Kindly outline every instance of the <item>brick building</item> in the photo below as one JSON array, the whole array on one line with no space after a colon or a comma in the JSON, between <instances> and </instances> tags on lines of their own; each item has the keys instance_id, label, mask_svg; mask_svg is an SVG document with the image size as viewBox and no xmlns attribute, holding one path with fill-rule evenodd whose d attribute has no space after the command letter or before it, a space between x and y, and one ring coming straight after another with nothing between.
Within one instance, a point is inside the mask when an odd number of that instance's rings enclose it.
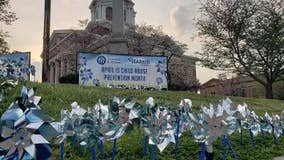
<instances>
[{"instance_id":1,"label":"brick building","mask_svg":"<svg viewBox=\"0 0 284 160\"><path fill-rule=\"evenodd\" d=\"M212 95L234 96L249 97L264 98L264 91L263 86L250 77L246 76L240 76L233 78L229 79L220 77L221 78L217 79L214 78L208 81L201 86L200 92L201 94Z\"/></svg>"}]
</instances>

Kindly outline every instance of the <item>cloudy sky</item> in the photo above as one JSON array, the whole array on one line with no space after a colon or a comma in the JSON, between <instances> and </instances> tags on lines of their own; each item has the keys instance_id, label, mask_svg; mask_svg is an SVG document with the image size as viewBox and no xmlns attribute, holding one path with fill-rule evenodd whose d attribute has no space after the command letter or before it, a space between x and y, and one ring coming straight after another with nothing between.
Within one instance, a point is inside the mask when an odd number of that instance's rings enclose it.
<instances>
[{"instance_id":1,"label":"cloudy sky","mask_svg":"<svg viewBox=\"0 0 284 160\"><path fill-rule=\"evenodd\" d=\"M195 52L201 49L200 39L198 39L194 23L194 19L198 14L198 0L133 0L135 4L135 9L137 13L136 18L136 23L139 24L144 23L154 25L161 25L166 33L175 37L175 39L187 44L189 49L186 54L192 55ZM40 56L42 49L43 18L44 0L10 0L11 8L17 15L19 19L10 26L5 26L1 24L1 28L9 32L10 38L7 39L11 50L26 51L30 51L32 54L32 62L37 68L37 79L40 79L41 71L41 60ZM92 0L52 0L51 30L60 29L78 28L78 20L83 19L90 19L90 12L88 8ZM198 66L197 69L197 77L200 81L202 83L217 75L217 72Z\"/></svg>"}]
</instances>

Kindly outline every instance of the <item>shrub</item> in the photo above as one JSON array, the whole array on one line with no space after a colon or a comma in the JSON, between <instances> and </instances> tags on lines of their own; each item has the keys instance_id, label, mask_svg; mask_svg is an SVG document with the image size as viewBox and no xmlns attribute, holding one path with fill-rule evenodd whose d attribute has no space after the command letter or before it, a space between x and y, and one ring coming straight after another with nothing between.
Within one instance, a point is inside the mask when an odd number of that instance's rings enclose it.
<instances>
[{"instance_id":1,"label":"shrub","mask_svg":"<svg viewBox=\"0 0 284 160\"><path fill-rule=\"evenodd\" d=\"M73 73L60 77L59 82L62 83L68 83L75 84L79 84L79 74L77 73Z\"/></svg>"}]
</instances>

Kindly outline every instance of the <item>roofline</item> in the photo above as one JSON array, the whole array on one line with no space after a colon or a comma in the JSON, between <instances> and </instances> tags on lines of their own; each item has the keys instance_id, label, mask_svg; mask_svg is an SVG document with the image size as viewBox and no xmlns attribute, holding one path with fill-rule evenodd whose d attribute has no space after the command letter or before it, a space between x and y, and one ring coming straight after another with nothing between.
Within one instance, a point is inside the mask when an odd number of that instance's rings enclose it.
<instances>
[{"instance_id":1,"label":"roofline","mask_svg":"<svg viewBox=\"0 0 284 160\"><path fill-rule=\"evenodd\" d=\"M202 84L201 86L203 86L207 84L212 81L217 80L219 79L215 78L211 78L211 79Z\"/></svg>"},{"instance_id":2,"label":"roofline","mask_svg":"<svg viewBox=\"0 0 284 160\"><path fill-rule=\"evenodd\" d=\"M190 60L199 61L200 59L199 58L188 55L183 54L182 56L186 57L184 58L189 58Z\"/></svg>"},{"instance_id":3,"label":"roofline","mask_svg":"<svg viewBox=\"0 0 284 160\"><path fill-rule=\"evenodd\" d=\"M71 29L63 29L61 30L53 30L52 35L51 33L50 39L52 39L53 38L55 34L65 33L69 33L75 31Z\"/></svg>"},{"instance_id":4,"label":"roofline","mask_svg":"<svg viewBox=\"0 0 284 160\"><path fill-rule=\"evenodd\" d=\"M63 42L73 34L73 32L71 32L67 35L54 46L51 48L50 47L50 52L53 50Z\"/></svg>"},{"instance_id":5,"label":"roofline","mask_svg":"<svg viewBox=\"0 0 284 160\"><path fill-rule=\"evenodd\" d=\"M256 81L250 77L248 76L244 76L246 77L236 77L228 79L225 80L240 80L237 82L243 83L256 82L258 81ZM214 80L220 81L220 80L216 78L213 78L209 80L208 81L201 85L201 89L203 87ZM239 79L241 78L250 78L248 79L244 79L246 80ZM207 86L210 87L215 86L215 84L213 85Z\"/></svg>"}]
</instances>

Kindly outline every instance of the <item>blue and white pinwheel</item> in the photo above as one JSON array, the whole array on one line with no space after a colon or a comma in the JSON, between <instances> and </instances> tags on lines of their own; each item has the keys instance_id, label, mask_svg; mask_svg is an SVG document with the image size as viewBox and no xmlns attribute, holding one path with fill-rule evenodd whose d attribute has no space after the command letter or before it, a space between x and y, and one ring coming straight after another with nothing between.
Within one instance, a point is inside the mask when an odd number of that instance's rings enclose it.
<instances>
[{"instance_id":1,"label":"blue and white pinwheel","mask_svg":"<svg viewBox=\"0 0 284 160\"><path fill-rule=\"evenodd\" d=\"M208 107L203 107L201 112L196 114L192 119L194 123L194 127L192 129L192 133L194 137L197 142L205 142L207 146L208 145L211 145L218 138L220 138L224 136L228 136L232 134L235 131L237 124L236 118L232 115L236 112L231 110L231 101L228 99L222 101L222 103L217 105L217 108L212 105L211 105L207 108Z\"/></svg>"},{"instance_id":2,"label":"blue and white pinwheel","mask_svg":"<svg viewBox=\"0 0 284 160\"><path fill-rule=\"evenodd\" d=\"M129 125L132 125L132 120L133 120L139 117L139 112L140 106L138 105L130 99L129 98L123 99L121 102L120 99L117 97L113 97L113 98L109 105L109 117L107 127L108 125L108 131L104 133L105 137L105 139L109 140L113 140L119 138L124 134L126 130Z\"/></svg>"},{"instance_id":3,"label":"blue and white pinwheel","mask_svg":"<svg viewBox=\"0 0 284 160\"><path fill-rule=\"evenodd\" d=\"M171 142L175 144L175 127L176 117L174 117L174 115L168 108L161 105L156 105L153 98L149 98L146 102L146 107L144 107L144 111L142 111L141 124L144 129L145 134L150 137L149 138L149 144L154 145L156 145L160 151L161 153Z\"/></svg>"},{"instance_id":4,"label":"blue and white pinwheel","mask_svg":"<svg viewBox=\"0 0 284 160\"><path fill-rule=\"evenodd\" d=\"M276 141L279 136L283 134L282 133L283 129L282 124L280 120L280 117L277 115L272 115L272 117L266 112L264 116L262 117L261 118L260 124L261 128L261 130L267 133L272 133L274 138L274 142L275 144L278 142Z\"/></svg>"},{"instance_id":5,"label":"blue and white pinwheel","mask_svg":"<svg viewBox=\"0 0 284 160\"><path fill-rule=\"evenodd\" d=\"M34 100L34 94L27 95L26 92L22 92L22 97L16 102L12 104L8 109L1 117L1 134L2 140L0 143L0 148L1 154L4 158L2 159L22 159L29 160L33 159L37 160L43 160L50 159L51 155L51 146L49 143L57 134L56 130L49 124L54 120L48 116L44 111L37 107L36 108L38 100ZM26 96L30 103L22 103ZM23 91L27 90L23 86Z\"/></svg>"}]
</instances>

